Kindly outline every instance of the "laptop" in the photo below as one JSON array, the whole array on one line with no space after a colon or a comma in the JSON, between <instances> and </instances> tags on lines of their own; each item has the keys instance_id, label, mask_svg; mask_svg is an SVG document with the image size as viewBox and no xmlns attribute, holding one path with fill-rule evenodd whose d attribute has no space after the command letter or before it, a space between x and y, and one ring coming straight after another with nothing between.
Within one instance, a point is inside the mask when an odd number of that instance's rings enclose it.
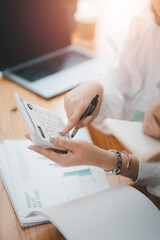
<instances>
[{"instance_id":1,"label":"laptop","mask_svg":"<svg viewBox=\"0 0 160 240\"><path fill-rule=\"evenodd\" d=\"M104 74L106 67L106 62L104 65L104 59L96 56L90 51L75 45L71 45L71 33L74 28L74 14L76 10L77 1L75 0L70 1L58 0L25 0L27 1L16 0L12 1L6 0L0 3L1 14L0 19L1 38L0 39L0 71L2 71L4 77L19 84L37 94L47 99L60 94L73 88L84 81L96 78L99 75Z\"/></svg>"}]
</instances>

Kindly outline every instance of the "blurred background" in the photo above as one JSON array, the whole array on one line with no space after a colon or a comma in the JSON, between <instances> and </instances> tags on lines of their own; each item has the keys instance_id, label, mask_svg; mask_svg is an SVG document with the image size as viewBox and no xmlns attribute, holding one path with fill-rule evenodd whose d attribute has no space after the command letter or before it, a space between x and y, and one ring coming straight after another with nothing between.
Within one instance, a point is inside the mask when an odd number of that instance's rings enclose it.
<instances>
[{"instance_id":1,"label":"blurred background","mask_svg":"<svg viewBox=\"0 0 160 240\"><path fill-rule=\"evenodd\" d=\"M126 37L130 23L130 20L136 15L141 13L146 6L150 4L150 0L45 0L45 2L42 0L29 0L25 1L17 0L12 1L6 0L0 0L0 7L1 11L0 18L0 27L1 31L0 46L0 70L7 68L54 51L68 45L72 42L84 47L86 47L106 56L109 60L114 58L120 53Z\"/></svg>"},{"instance_id":2,"label":"blurred background","mask_svg":"<svg viewBox=\"0 0 160 240\"><path fill-rule=\"evenodd\" d=\"M85 25L90 24L90 27L86 28L86 34L82 31L82 26L77 25L77 37L76 42L81 45L87 46L91 46L93 45L96 50L102 54L108 55L108 56L112 57L116 52L120 51L126 37L127 32L129 27L130 21L134 16L141 13L146 6L150 4L150 0L78 0L77 7L77 11L75 17L76 22L81 21L83 23L83 28L85 28ZM92 36L94 31L94 37Z\"/></svg>"},{"instance_id":3,"label":"blurred background","mask_svg":"<svg viewBox=\"0 0 160 240\"><path fill-rule=\"evenodd\" d=\"M102 54L112 57L120 50L126 36L131 18L135 15L140 13L151 0L45 0L45 2L42 0L29 0L25 1L17 0L12 1L6 0L0 0L0 7L1 11L0 18L0 27L1 31L0 46L0 70L5 68L28 60L37 57L66 45L66 43L70 44L70 36L72 36L72 41L80 45L97 51Z\"/></svg>"}]
</instances>

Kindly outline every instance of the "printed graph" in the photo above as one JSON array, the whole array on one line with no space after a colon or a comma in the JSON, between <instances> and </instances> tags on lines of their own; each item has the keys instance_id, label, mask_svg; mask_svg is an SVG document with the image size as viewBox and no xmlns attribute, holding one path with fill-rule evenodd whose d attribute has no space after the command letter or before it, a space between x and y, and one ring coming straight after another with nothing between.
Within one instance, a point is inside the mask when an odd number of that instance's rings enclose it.
<instances>
[{"instance_id":1,"label":"printed graph","mask_svg":"<svg viewBox=\"0 0 160 240\"><path fill-rule=\"evenodd\" d=\"M76 170L66 171L62 173L62 177L66 178L68 177L72 177L76 176L81 177L92 176L90 177L94 178L92 172L90 168L86 168L84 169ZM38 156L38 160L39 159L43 160L47 162L48 166L53 167L58 167L60 166L56 163L51 161L47 158L43 156Z\"/></svg>"},{"instance_id":2,"label":"printed graph","mask_svg":"<svg viewBox=\"0 0 160 240\"><path fill-rule=\"evenodd\" d=\"M86 169L84 169L75 171L65 172L63 175L63 177L67 177L76 176L82 177L92 175L92 173L90 169L88 168Z\"/></svg>"}]
</instances>

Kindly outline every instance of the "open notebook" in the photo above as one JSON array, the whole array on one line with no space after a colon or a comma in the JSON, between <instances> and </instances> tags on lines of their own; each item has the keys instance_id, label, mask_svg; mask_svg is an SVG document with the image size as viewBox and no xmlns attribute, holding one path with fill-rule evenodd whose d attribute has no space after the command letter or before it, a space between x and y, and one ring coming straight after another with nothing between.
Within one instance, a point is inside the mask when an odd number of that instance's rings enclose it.
<instances>
[{"instance_id":1,"label":"open notebook","mask_svg":"<svg viewBox=\"0 0 160 240\"><path fill-rule=\"evenodd\" d=\"M112 240L160 240L160 230L159 226L160 222L160 212L149 199L137 190L130 186L120 185L120 186L111 188L94 194L89 196L83 197L66 203L51 207L47 209L43 209L39 212L34 212L35 214L39 214L44 216L52 222L63 234L67 240L103 240L107 239Z\"/></svg>"},{"instance_id":2,"label":"open notebook","mask_svg":"<svg viewBox=\"0 0 160 240\"><path fill-rule=\"evenodd\" d=\"M155 139L149 136L143 134L142 129L142 122L137 122L120 120L110 119L105 119L104 124L118 140L130 151L134 154L141 160L145 161L152 160L159 160L160 158L160 140Z\"/></svg>"}]
</instances>

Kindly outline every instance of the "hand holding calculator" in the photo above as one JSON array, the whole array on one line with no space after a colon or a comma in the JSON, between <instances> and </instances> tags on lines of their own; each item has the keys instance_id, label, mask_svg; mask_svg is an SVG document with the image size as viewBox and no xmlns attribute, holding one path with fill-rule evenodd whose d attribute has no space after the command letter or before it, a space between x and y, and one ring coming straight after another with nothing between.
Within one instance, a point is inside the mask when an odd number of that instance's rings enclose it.
<instances>
[{"instance_id":1,"label":"hand holding calculator","mask_svg":"<svg viewBox=\"0 0 160 240\"><path fill-rule=\"evenodd\" d=\"M70 135L68 133L64 136L59 135L59 134L64 128L65 127L63 122L57 113L38 106L36 105L23 100L17 93L14 93L15 98L18 106L18 110L22 118L23 119L29 133L33 143L38 146L40 147L47 148L52 148L58 150L67 150L56 146L53 145L55 144L50 143L50 139L53 138L58 137L62 138L71 139Z\"/></svg>"}]
</instances>

